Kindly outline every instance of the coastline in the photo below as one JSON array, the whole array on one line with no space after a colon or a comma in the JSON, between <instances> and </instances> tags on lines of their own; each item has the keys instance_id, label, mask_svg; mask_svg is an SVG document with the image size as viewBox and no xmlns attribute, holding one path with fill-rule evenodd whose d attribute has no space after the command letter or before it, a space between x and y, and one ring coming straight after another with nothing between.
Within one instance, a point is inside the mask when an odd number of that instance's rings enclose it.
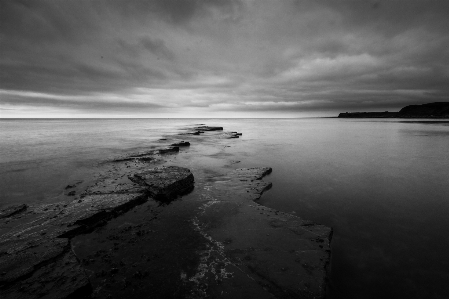
<instances>
[{"instance_id":1,"label":"coastline","mask_svg":"<svg viewBox=\"0 0 449 299\"><path fill-rule=\"evenodd\" d=\"M387 111L379 112L350 112L340 113L337 118L397 118L401 119L414 118L444 119L449 119L449 102L435 102L419 105L409 105L404 107L398 112L391 112Z\"/></svg>"},{"instance_id":2,"label":"coastline","mask_svg":"<svg viewBox=\"0 0 449 299\"><path fill-rule=\"evenodd\" d=\"M329 268L331 229L260 205L255 201L272 185L261 179L270 173L270 168L235 169L238 161L217 169L215 160L199 165L194 162L201 162L201 151L186 151L182 161L174 161L169 157L183 151L183 147L169 146L183 139L191 143L193 147L198 139L205 140L209 149L217 151L221 141L238 139L237 133L210 130L206 127L198 127L176 136L163 136L159 147L147 152L130 155L102 163L95 185L90 186L71 203L23 206L1 217L1 286L6 298L13 298L20 294L30 297L44 295L62 298L78 297L112 298L132 295L138 297L150 293L157 297L241 297L255 296L263 298L288 298L294 296L321 298L325 296L326 279ZM154 174L147 171L156 167L163 175L156 178L156 182L172 182L153 190L155 181L147 185L143 173L154 178ZM176 200L154 200L159 191L172 197L183 194L193 187L189 172L194 175L194 191ZM68 189L78 194L77 185ZM142 180L129 180L137 174Z\"/></svg>"}]
</instances>

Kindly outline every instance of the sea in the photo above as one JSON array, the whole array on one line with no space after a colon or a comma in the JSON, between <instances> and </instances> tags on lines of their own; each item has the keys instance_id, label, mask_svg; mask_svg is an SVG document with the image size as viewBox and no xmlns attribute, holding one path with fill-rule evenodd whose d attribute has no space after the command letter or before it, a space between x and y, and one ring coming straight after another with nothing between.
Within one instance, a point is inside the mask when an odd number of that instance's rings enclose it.
<instances>
[{"instance_id":1,"label":"sea","mask_svg":"<svg viewBox=\"0 0 449 299\"><path fill-rule=\"evenodd\" d=\"M274 172L264 179L273 183L273 188L262 196L259 203L333 228L331 269L328 298L449 298L449 122L418 119L367 119L303 118L298 119L0 119L0 208L17 203L49 203L61 200L65 186L74 182L86 182L95 175L96 165L109 158L131 152L144 151L152 146L164 135L177 134L198 123L221 126L227 131L243 132L242 138L230 142L229 154L242 162L235 167L252 166L271 166Z\"/></svg>"}]
</instances>

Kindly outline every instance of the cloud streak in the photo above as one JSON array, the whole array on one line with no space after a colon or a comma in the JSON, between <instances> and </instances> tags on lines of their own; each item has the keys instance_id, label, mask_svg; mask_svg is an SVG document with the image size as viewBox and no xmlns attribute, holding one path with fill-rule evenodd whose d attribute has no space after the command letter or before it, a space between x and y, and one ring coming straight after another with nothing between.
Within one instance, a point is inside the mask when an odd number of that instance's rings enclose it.
<instances>
[{"instance_id":1,"label":"cloud streak","mask_svg":"<svg viewBox=\"0 0 449 299\"><path fill-rule=\"evenodd\" d=\"M446 32L449 27L449 3L443 0L421 1L301 1L251 1L198 1L194 0L116 1L5 1L0 1L0 99L1 117L13 116L14 107L29 108L37 115L42 107L72 111L74 116L96 113L124 113L129 116L154 117L170 115L182 117L221 116L231 117L238 111L240 116L272 116L333 115L340 111L398 109L406 104L448 100L449 91L449 37Z\"/></svg>"}]
</instances>

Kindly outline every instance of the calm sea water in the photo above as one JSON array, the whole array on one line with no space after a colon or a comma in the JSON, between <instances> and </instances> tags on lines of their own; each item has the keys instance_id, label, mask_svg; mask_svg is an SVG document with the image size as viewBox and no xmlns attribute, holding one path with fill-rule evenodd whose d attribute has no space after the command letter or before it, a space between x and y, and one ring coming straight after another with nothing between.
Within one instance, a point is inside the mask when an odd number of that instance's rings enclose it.
<instances>
[{"instance_id":1,"label":"calm sea water","mask_svg":"<svg viewBox=\"0 0 449 299\"><path fill-rule=\"evenodd\" d=\"M272 166L274 172L266 179L273 182L273 188L262 197L261 203L334 228L330 298L449 298L449 236L449 123L426 121L326 119L165 119L85 120L0 120L0 207L17 202L49 202L57 200L68 183L91 176L95 171L94 164L103 159L129 151L147 150L161 135L176 133L181 128L198 123L224 126L226 130L243 132L243 138L233 143L229 150L241 162L237 167L254 166Z\"/></svg>"}]
</instances>

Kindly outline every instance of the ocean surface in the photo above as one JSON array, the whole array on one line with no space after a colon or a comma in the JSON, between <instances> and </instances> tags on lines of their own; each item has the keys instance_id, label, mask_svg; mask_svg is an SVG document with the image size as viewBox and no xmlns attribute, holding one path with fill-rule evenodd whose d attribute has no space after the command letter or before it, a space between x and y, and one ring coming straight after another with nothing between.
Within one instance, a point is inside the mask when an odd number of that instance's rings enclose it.
<instances>
[{"instance_id":1,"label":"ocean surface","mask_svg":"<svg viewBox=\"0 0 449 299\"><path fill-rule=\"evenodd\" d=\"M241 161L236 167L259 166L271 166L274 172L264 180L273 181L273 188L262 196L260 203L333 228L330 298L449 298L449 133L449 123L443 121L316 118L304 119L21 119L0 119L0 208L15 203L47 203L62 200L65 185L75 182L87 182L95 173L95 165L108 158L130 152L142 151L150 147L164 135L176 134L197 123L223 126L225 130L243 132L242 138L230 141L229 154Z\"/></svg>"}]
</instances>

